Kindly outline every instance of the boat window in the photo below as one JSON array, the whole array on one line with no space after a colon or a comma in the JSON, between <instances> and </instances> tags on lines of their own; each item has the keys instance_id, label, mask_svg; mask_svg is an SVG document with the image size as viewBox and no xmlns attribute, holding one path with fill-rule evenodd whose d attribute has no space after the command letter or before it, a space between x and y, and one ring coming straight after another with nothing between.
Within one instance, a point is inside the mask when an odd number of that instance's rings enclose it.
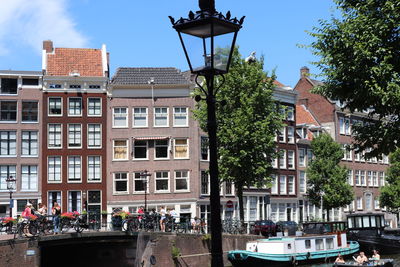
<instances>
[{"instance_id":1,"label":"boat window","mask_svg":"<svg viewBox=\"0 0 400 267\"><path fill-rule=\"evenodd\" d=\"M287 245L288 249L291 249L291 244L289 244Z\"/></svg>"},{"instance_id":2,"label":"boat window","mask_svg":"<svg viewBox=\"0 0 400 267\"><path fill-rule=\"evenodd\" d=\"M326 241L326 248L329 249L333 249L334 247L334 242L333 238L327 238Z\"/></svg>"},{"instance_id":3,"label":"boat window","mask_svg":"<svg viewBox=\"0 0 400 267\"><path fill-rule=\"evenodd\" d=\"M374 217L376 218L376 223L378 228L382 227L381 226L381 221L379 216Z\"/></svg>"},{"instance_id":4,"label":"boat window","mask_svg":"<svg viewBox=\"0 0 400 267\"><path fill-rule=\"evenodd\" d=\"M381 216L381 225L383 228L386 224L384 217L385 216Z\"/></svg>"},{"instance_id":5,"label":"boat window","mask_svg":"<svg viewBox=\"0 0 400 267\"><path fill-rule=\"evenodd\" d=\"M348 226L349 228L353 228L353 224L352 221L353 223L353 218L351 217L349 217L348 220Z\"/></svg>"},{"instance_id":6,"label":"boat window","mask_svg":"<svg viewBox=\"0 0 400 267\"><path fill-rule=\"evenodd\" d=\"M371 217L371 227L376 227L376 221L375 217Z\"/></svg>"},{"instance_id":7,"label":"boat window","mask_svg":"<svg viewBox=\"0 0 400 267\"><path fill-rule=\"evenodd\" d=\"M355 227L358 228L362 228L362 217L355 217Z\"/></svg>"},{"instance_id":8,"label":"boat window","mask_svg":"<svg viewBox=\"0 0 400 267\"><path fill-rule=\"evenodd\" d=\"M305 240L305 247L306 249L310 249L311 247L311 240Z\"/></svg>"},{"instance_id":9,"label":"boat window","mask_svg":"<svg viewBox=\"0 0 400 267\"><path fill-rule=\"evenodd\" d=\"M316 239L316 250L324 250L324 244L323 239Z\"/></svg>"},{"instance_id":10,"label":"boat window","mask_svg":"<svg viewBox=\"0 0 400 267\"><path fill-rule=\"evenodd\" d=\"M363 227L365 228L366 227L370 227L370 217L368 216L364 216L362 217L363 219Z\"/></svg>"}]
</instances>

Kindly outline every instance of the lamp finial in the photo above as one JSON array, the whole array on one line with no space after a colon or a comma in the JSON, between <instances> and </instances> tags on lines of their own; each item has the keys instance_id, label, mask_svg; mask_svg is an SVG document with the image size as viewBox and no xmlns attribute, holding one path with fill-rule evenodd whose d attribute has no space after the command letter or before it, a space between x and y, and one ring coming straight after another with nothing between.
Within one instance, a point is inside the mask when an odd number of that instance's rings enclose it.
<instances>
[{"instance_id":1,"label":"lamp finial","mask_svg":"<svg viewBox=\"0 0 400 267\"><path fill-rule=\"evenodd\" d=\"M216 11L215 6L215 0L199 0L199 6L202 12L203 11L214 12Z\"/></svg>"}]
</instances>

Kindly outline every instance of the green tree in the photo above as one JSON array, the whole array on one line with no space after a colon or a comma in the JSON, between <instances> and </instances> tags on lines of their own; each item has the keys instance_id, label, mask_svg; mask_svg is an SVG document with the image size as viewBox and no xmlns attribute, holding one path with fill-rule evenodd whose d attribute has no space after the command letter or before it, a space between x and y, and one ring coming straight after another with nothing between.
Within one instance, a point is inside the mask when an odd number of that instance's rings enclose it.
<instances>
[{"instance_id":1,"label":"green tree","mask_svg":"<svg viewBox=\"0 0 400 267\"><path fill-rule=\"evenodd\" d=\"M355 128L357 134L355 147L358 151L367 148L375 148L366 156L379 156L383 153L388 154L396 149L400 140L400 11L400 0L335 0L340 15L334 16L329 20L319 20L319 27L315 27L310 34L314 39L310 46L312 52L320 59L314 63L320 69L324 84L314 91L333 100L339 100L351 111L369 111L372 121Z\"/></svg>"},{"instance_id":2,"label":"green tree","mask_svg":"<svg viewBox=\"0 0 400 267\"><path fill-rule=\"evenodd\" d=\"M350 204L353 199L353 191L351 187L347 182L347 169L339 164L344 155L340 145L333 140L329 134L322 134L311 141L311 146L314 156L307 170L308 198L313 204L321 208L321 195L323 199L323 207L327 212L327 218L329 221L329 210L333 208L338 208Z\"/></svg>"},{"instance_id":3,"label":"green tree","mask_svg":"<svg viewBox=\"0 0 400 267\"><path fill-rule=\"evenodd\" d=\"M389 211L398 214L400 211L400 149L398 149L390 155L390 160L391 164L387 171L386 182L388 183L382 189L381 187L380 203L382 207L385 206L387 207Z\"/></svg>"},{"instance_id":4,"label":"green tree","mask_svg":"<svg viewBox=\"0 0 400 267\"><path fill-rule=\"evenodd\" d=\"M217 94L217 100L226 102L217 104L217 121L218 125L217 136L218 140L219 178L221 182L226 181L234 183L238 195L240 211L240 220L244 220L243 203L243 188L251 186L270 186L271 182L270 174L272 170L271 161L277 156L275 138L277 131L283 127L282 116L277 111L277 107L272 94L273 82L275 77L269 78L263 70L263 59L248 63L242 58L236 46L233 55L229 73L225 75L225 83L220 79L216 81L216 88L220 87ZM207 109L204 101L200 101L194 113L204 131L206 131L207 115ZM228 52L222 49L221 53ZM201 94L200 90L195 94Z\"/></svg>"}]
</instances>

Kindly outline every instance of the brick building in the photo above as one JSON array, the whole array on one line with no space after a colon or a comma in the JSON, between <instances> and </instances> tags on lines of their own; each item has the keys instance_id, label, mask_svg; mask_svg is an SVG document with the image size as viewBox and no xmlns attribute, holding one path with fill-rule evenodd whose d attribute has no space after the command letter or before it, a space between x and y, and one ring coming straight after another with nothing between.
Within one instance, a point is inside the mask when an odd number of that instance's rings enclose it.
<instances>
[{"instance_id":1,"label":"brick building","mask_svg":"<svg viewBox=\"0 0 400 267\"><path fill-rule=\"evenodd\" d=\"M341 163L349 169L348 176L349 185L353 186L355 197L353 203L344 209L344 214L348 212L362 212L381 211L382 209L379 204L379 188L385 184L385 172L389 164L387 155L383 155L381 160L374 158L368 160L364 159L363 153L358 154L347 148L353 142L351 126L355 124L362 123L367 114L358 112L352 113L345 109L338 103L316 94L309 92L313 87L322 83L309 78L309 70L306 66L300 69L301 77L294 89L299 93L298 104L302 106L313 114L314 118L318 121L320 126L326 130L332 137L337 142L343 146L344 156ZM397 226L392 215L386 213L386 220L393 226ZM342 211L338 211L337 217L344 217L339 213Z\"/></svg>"},{"instance_id":2,"label":"brick building","mask_svg":"<svg viewBox=\"0 0 400 267\"><path fill-rule=\"evenodd\" d=\"M49 213L54 201L59 202L63 211L81 211L85 208L89 211L100 211L106 208L106 165L107 155L106 151L107 107L107 96L106 91L109 74L108 63L108 56L105 45L100 49L64 48L53 48L53 41L43 41L43 86L42 153L42 201L48 205Z\"/></svg>"},{"instance_id":3,"label":"brick building","mask_svg":"<svg viewBox=\"0 0 400 267\"><path fill-rule=\"evenodd\" d=\"M40 148L41 144L41 129L42 121L41 117L42 111L42 73L34 71L20 71L2 70L0 73L0 218L9 214L9 191L7 188L6 179L10 177L16 178L16 189L13 194L13 215L20 214L24 209L26 204L29 202L36 206L41 200L40 190L41 188L41 182L39 179L41 172L40 160L42 156Z\"/></svg>"}]
</instances>

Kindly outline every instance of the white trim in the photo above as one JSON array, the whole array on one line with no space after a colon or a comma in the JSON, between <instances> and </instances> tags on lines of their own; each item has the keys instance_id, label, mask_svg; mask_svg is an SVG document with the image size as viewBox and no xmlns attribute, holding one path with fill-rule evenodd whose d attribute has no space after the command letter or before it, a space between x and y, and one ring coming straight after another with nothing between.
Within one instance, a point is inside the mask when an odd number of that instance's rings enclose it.
<instances>
[{"instance_id":1,"label":"white trim","mask_svg":"<svg viewBox=\"0 0 400 267\"><path fill-rule=\"evenodd\" d=\"M181 137L183 138L175 138L173 139L174 145L173 151L174 157L174 159L188 159L190 158L189 143L189 138L185 137ZM186 140L187 153L187 157L177 157L176 154L176 150L175 150L177 146L176 144L176 140ZM179 148L179 146L183 147L183 145L178 145Z\"/></svg>"},{"instance_id":2,"label":"white trim","mask_svg":"<svg viewBox=\"0 0 400 267\"><path fill-rule=\"evenodd\" d=\"M182 106L176 106L172 107L173 111L173 127L179 128L188 127L189 125L188 126L189 116L189 111L188 107ZM185 124L183 125L176 125L175 114L176 116L175 109L175 108L186 109L186 117ZM179 113L177 114L181 114L183 113Z\"/></svg>"},{"instance_id":3,"label":"white trim","mask_svg":"<svg viewBox=\"0 0 400 267\"><path fill-rule=\"evenodd\" d=\"M112 142L112 160L115 161L128 161L129 159L129 139L113 139ZM114 152L115 146L115 141L126 141L126 158L122 159L116 159L114 158L115 154L115 150Z\"/></svg>"},{"instance_id":4,"label":"white trim","mask_svg":"<svg viewBox=\"0 0 400 267\"><path fill-rule=\"evenodd\" d=\"M33 130L29 130L21 129L20 138L20 153L19 153L21 158L37 158L39 157L40 145L40 133L39 129ZM37 134L37 154L35 155L24 155L22 154L23 148L22 149L23 143L23 132L36 132Z\"/></svg>"},{"instance_id":5,"label":"white trim","mask_svg":"<svg viewBox=\"0 0 400 267\"><path fill-rule=\"evenodd\" d=\"M103 171L102 156L100 155L87 155L86 159L87 177L87 183L102 183L103 177ZM100 179L98 180L89 180L89 157L99 157Z\"/></svg>"},{"instance_id":6,"label":"white trim","mask_svg":"<svg viewBox=\"0 0 400 267\"><path fill-rule=\"evenodd\" d=\"M154 194L166 193L170 193L171 192L170 179L170 171L168 170L164 170L164 171L160 170L158 171L154 171ZM167 180L168 182L168 190L157 190L157 180ZM167 178L157 178L157 173L163 173L165 172L169 175L168 176Z\"/></svg>"},{"instance_id":7,"label":"white trim","mask_svg":"<svg viewBox=\"0 0 400 267\"><path fill-rule=\"evenodd\" d=\"M83 105L82 97L77 97L73 96L75 97L69 97L67 99L67 116L70 117L82 117L83 113L83 107L82 103ZM70 114L70 100L71 98L74 99L79 99L80 101L80 114L78 115Z\"/></svg>"},{"instance_id":8,"label":"white trim","mask_svg":"<svg viewBox=\"0 0 400 267\"><path fill-rule=\"evenodd\" d=\"M140 172L134 172L132 174L133 181L132 186L132 194L135 195L143 195L145 193L144 189L143 191L136 191L135 188L135 181L138 180L145 180L143 179L137 179L135 178L135 174L138 173L140 176ZM149 194L150 192L150 177L146 175L146 194Z\"/></svg>"},{"instance_id":9,"label":"white trim","mask_svg":"<svg viewBox=\"0 0 400 267\"><path fill-rule=\"evenodd\" d=\"M141 107L137 106L139 107L132 107L132 128L148 128L149 109L147 108L149 107ZM142 109L142 108L146 109L146 114L145 112L146 117L145 124L144 126L136 126L135 123L135 108L138 109ZM139 113L137 114L141 114L143 113Z\"/></svg>"},{"instance_id":10,"label":"white trim","mask_svg":"<svg viewBox=\"0 0 400 267\"><path fill-rule=\"evenodd\" d=\"M112 173L113 183L113 195L129 195L129 172L117 171L119 172L114 172ZM121 174L126 173L127 176L126 181L127 190L128 191L121 192L117 192L116 189L116 181L115 176L117 173ZM125 180L119 180L121 181L125 181Z\"/></svg>"},{"instance_id":11,"label":"white trim","mask_svg":"<svg viewBox=\"0 0 400 267\"><path fill-rule=\"evenodd\" d=\"M82 128L83 130L82 124L78 123L68 123L67 126L67 145L68 149L82 149L83 145L83 140L82 135L83 137L83 133ZM80 125L80 146L78 147L71 147L70 144L69 131L70 133L69 127L72 125Z\"/></svg>"},{"instance_id":12,"label":"white trim","mask_svg":"<svg viewBox=\"0 0 400 267\"><path fill-rule=\"evenodd\" d=\"M48 123L46 129L47 127L47 149L62 149L63 147L63 124L61 123ZM60 137L60 147L49 147L49 145L50 141L49 143L50 138L48 137L50 137L49 132L49 125L51 124L56 125L60 125L61 136Z\"/></svg>"},{"instance_id":13,"label":"white trim","mask_svg":"<svg viewBox=\"0 0 400 267\"><path fill-rule=\"evenodd\" d=\"M16 104L16 120L14 121L6 121L0 120L0 123L12 124L20 122L19 121L19 104L17 99L1 99L0 102L0 114L1 112L1 102L15 102ZM39 110L38 111L39 113Z\"/></svg>"},{"instance_id":14,"label":"white trim","mask_svg":"<svg viewBox=\"0 0 400 267\"><path fill-rule=\"evenodd\" d=\"M70 210L69 209L69 193L72 192L80 192L81 195L80 196L81 203L79 204L81 204L79 209L81 209L77 211L80 213L82 213L83 207L83 194L82 190L67 190L67 211L72 212L74 211Z\"/></svg>"},{"instance_id":15,"label":"white trim","mask_svg":"<svg viewBox=\"0 0 400 267\"><path fill-rule=\"evenodd\" d=\"M59 155L50 155L52 156L47 156L46 166L47 168L46 172L47 174L47 179L46 179L48 184L61 184L63 181L63 163L62 165L63 156ZM49 158L52 157L59 157L60 159L60 180L52 181L49 180Z\"/></svg>"},{"instance_id":16,"label":"white trim","mask_svg":"<svg viewBox=\"0 0 400 267\"><path fill-rule=\"evenodd\" d=\"M21 111L21 116L20 120L21 124L39 124L40 120L40 109L41 109L40 105L40 101L36 99L37 100L32 100L24 99L22 100L21 101L21 107L23 110L23 103L26 102L36 102L37 104L37 121L23 121L22 116L23 113Z\"/></svg>"},{"instance_id":17,"label":"white trim","mask_svg":"<svg viewBox=\"0 0 400 267\"><path fill-rule=\"evenodd\" d=\"M102 102L102 98L100 97L87 97L87 102L86 100L87 108L87 117L102 117L103 112L101 111L103 111ZM100 99L100 115L90 115L89 112L90 108L89 110L89 100L91 99Z\"/></svg>"},{"instance_id":18,"label":"white trim","mask_svg":"<svg viewBox=\"0 0 400 267\"><path fill-rule=\"evenodd\" d=\"M174 170L174 192L177 193L186 193L190 192L190 171L188 170ZM177 172L186 172L187 174L186 180L187 184L187 189L179 190L176 189L176 184L177 186L176 180L179 179L183 180L185 178L177 178L176 175Z\"/></svg>"},{"instance_id":19,"label":"white trim","mask_svg":"<svg viewBox=\"0 0 400 267\"><path fill-rule=\"evenodd\" d=\"M50 117L62 117L63 115L63 97L56 97L48 96L47 99L47 116ZM61 114L55 114L57 115L50 114L50 99L61 99Z\"/></svg>"},{"instance_id":20,"label":"white trim","mask_svg":"<svg viewBox=\"0 0 400 267\"><path fill-rule=\"evenodd\" d=\"M137 140L133 139L132 142L132 160L135 161L140 161L149 160L149 140ZM146 142L146 158L135 158L135 141L142 141Z\"/></svg>"},{"instance_id":21,"label":"white trim","mask_svg":"<svg viewBox=\"0 0 400 267\"><path fill-rule=\"evenodd\" d=\"M102 138L103 136L102 131L103 133L102 128L102 124L100 123L87 123L87 141L86 139L87 145L87 149L102 149L103 145L102 147ZM89 146L89 125L100 125L100 146Z\"/></svg>"},{"instance_id":22,"label":"white trim","mask_svg":"<svg viewBox=\"0 0 400 267\"><path fill-rule=\"evenodd\" d=\"M153 110L153 127L158 128L164 128L169 127L169 107L167 107L163 106L163 107L154 107ZM167 110L166 114L167 122L166 120L166 125L156 125L156 114L160 114L158 113L156 113L156 109L162 109L165 108ZM164 114L163 112L162 114Z\"/></svg>"},{"instance_id":23,"label":"white trim","mask_svg":"<svg viewBox=\"0 0 400 267\"><path fill-rule=\"evenodd\" d=\"M82 183L82 169L83 165L82 156L78 155L68 155L67 158L67 183ZM80 180L70 180L69 173L69 169L70 165L69 164L69 159L72 157L78 157L80 160ZM74 171L76 166L77 165L74 165Z\"/></svg>"},{"instance_id":24,"label":"white trim","mask_svg":"<svg viewBox=\"0 0 400 267\"><path fill-rule=\"evenodd\" d=\"M102 60L102 64L103 74L105 78L107 76L106 73L107 72L109 71L108 68L107 51L106 46L105 44L102 44L101 50Z\"/></svg>"},{"instance_id":25,"label":"white trim","mask_svg":"<svg viewBox=\"0 0 400 267\"><path fill-rule=\"evenodd\" d=\"M154 144L154 153L153 157L154 155L154 160L158 160L156 161L163 160L169 160L170 158L170 140L168 139L165 139L161 140L153 140ZM160 158L156 157L156 153L157 147L161 147L160 146L156 146L156 142L159 141L166 141L167 143L167 157L164 157ZM148 142L147 140L147 144L148 146ZM164 147L166 146L161 146ZM148 147L147 148L148 150Z\"/></svg>"},{"instance_id":26,"label":"white trim","mask_svg":"<svg viewBox=\"0 0 400 267\"><path fill-rule=\"evenodd\" d=\"M112 128L128 128L128 125L129 111L128 107L124 106L114 106L116 107L112 107ZM125 125L123 126L115 126L115 110L116 108L120 109L125 108L126 110L125 121Z\"/></svg>"}]
</instances>

